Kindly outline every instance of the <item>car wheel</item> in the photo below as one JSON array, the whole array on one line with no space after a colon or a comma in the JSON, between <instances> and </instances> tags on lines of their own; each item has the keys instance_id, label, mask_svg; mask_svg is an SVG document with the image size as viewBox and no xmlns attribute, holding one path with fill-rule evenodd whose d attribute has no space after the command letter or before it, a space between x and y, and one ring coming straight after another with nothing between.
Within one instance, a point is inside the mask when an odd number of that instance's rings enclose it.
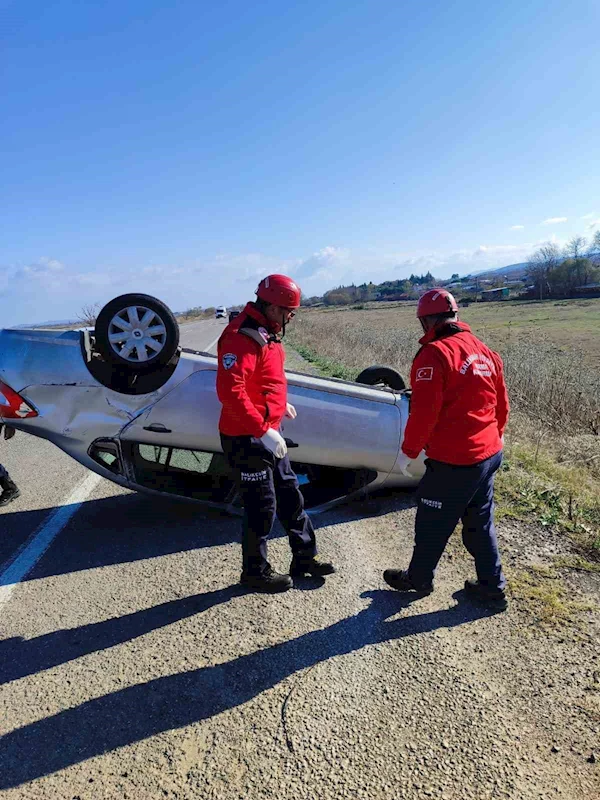
<instances>
[{"instance_id":1,"label":"car wheel","mask_svg":"<svg viewBox=\"0 0 600 800\"><path fill-rule=\"evenodd\" d=\"M177 351L179 340L179 329L176 319L168 307L158 299L148 295L131 293L116 298L103 307L97 318L95 328L95 348L109 363L125 366L136 372L150 371L154 368L166 365L173 357Z\"/></svg>"},{"instance_id":2,"label":"car wheel","mask_svg":"<svg viewBox=\"0 0 600 800\"><path fill-rule=\"evenodd\" d=\"M390 388L396 391L401 391L406 389L406 384L399 372L391 368L382 366L370 366L363 370L356 378L356 382L372 386L382 385Z\"/></svg>"}]
</instances>

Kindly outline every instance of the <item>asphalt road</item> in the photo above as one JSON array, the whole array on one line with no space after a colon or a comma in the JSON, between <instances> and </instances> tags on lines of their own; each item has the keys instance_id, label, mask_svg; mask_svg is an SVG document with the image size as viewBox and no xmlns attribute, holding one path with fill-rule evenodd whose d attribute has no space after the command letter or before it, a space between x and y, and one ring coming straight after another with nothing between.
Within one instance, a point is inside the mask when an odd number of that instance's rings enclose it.
<instances>
[{"instance_id":1,"label":"asphalt road","mask_svg":"<svg viewBox=\"0 0 600 800\"><path fill-rule=\"evenodd\" d=\"M597 733L593 720L562 701L577 679L563 676L585 674L589 664L566 671L558 649L537 644L532 661L521 639L514 639L511 613L494 618L465 601L459 589L471 566L450 552L442 562L443 579L434 595L409 603L383 587L381 570L406 562L410 552L414 511L411 495L394 495L345 506L317 519L320 550L335 561L339 572L325 581L300 581L291 592L273 597L244 593L237 584L240 569L239 520L196 507L134 494L90 474L50 444L19 433L11 442L0 444L1 459L19 484L23 495L0 513L0 793L8 798L86 800L133 798L295 799L384 798L465 800L563 798L593 800L600 790L597 768L585 761ZM210 320L182 327L182 344L200 350L213 349L225 322ZM20 582L10 582L10 568L41 533L57 534ZM268 552L275 567L285 571L290 561L287 540L277 528ZM566 744L549 754L565 718L583 756L577 755ZM562 692L543 708L549 685ZM543 691L535 684L543 670Z\"/></svg>"}]
</instances>

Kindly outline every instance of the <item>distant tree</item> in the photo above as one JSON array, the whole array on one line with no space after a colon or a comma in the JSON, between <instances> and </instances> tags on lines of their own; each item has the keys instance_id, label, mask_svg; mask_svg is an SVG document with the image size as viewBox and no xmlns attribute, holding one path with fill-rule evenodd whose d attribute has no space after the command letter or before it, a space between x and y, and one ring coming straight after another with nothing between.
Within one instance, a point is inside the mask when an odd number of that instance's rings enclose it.
<instances>
[{"instance_id":1,"label":"distant tree","mask_svg":"<svg viewBox=\"0 0 600 800\"><path fill-rule=\"evenodd\" d=\"M594 235L588 249L587 253L587 257L592 261L596 263L600 262L600 230L597 230Z\"/></svg>"},{"instance_id":2,"label":"distant tree","mask_svg":"<svg viewBox=\"0 0 600 800\"><path fill-rule=\"evenodd\" d=\"M576 286L581 286L590 282L592 263L587 257L587 253L585 249L587 242L584 237L578 236L571 239L567 244L565 248L565 254L568 258L570 262L570 268L573 274L573 278L572 283Z\"/></svg>"},{"instance_id":3,"label":"distant tree","mask_svg":"<svg viewBox=\"0 0 600 800\"><path fill-rule=\"evenodd\" d=\"M193 307L182 313L185 319L202 316L203 310L201 306L197 307Z\"/></svg>"},{"instance_id":4,"label":"distant tree","mask_svg":"<svg viewBox=\"0 0 600 800\"><path fill-rule=\"evenodd\" d=\"M565 257L571 257L569 258L577 259L583 256L586 241L585 237L575 236L567 243L564 249Z\"/></svg>"},{"instance_id":5,"label":"distant tree","mask_svg":"<svg viewBox=\"0 0 600 800\"><path fill-rule=\"evenodd\" d=\"M97 302L97 303L86 305L81 308L77 319L86 327L94 327L95 325L97 316L101 306L101 304Z\"/></svg>"},{"instance_id":6,"label":"distant tree","mask_svg":"<svg viewBox=\"0 0 600 800\"><path fill-rule=\"evenodd\" d=\"M327 305L344 305L351 304L356 300L354 291L356 287L344 287L340 286L325 293L323 297L323 302Z\"/></svg>"},{"instance_id":7,"label":"distant tree","mask_svg":"<svg viewBox=\"0 0 600 800\"><path fill-rule=\"evenodd\" d=\"M459 274L457 273L453 273L451 277L451 281L454 281L459 280Z\"/></svg>"},{"instance_id":8,"label":"distant tree","mask_svg":"<svg viewBox=\"0 0 600 800\"><path fill-rule=\"evenodd\" d=\"M559 249L555 243L548 242L537 250L530 258L527 265L527 273L528 279L534 284L536 296L542 300L550 294L550 288L548 279L550 271L554 269L561 263L562 259Z\"/></svg>"}]
</instances>

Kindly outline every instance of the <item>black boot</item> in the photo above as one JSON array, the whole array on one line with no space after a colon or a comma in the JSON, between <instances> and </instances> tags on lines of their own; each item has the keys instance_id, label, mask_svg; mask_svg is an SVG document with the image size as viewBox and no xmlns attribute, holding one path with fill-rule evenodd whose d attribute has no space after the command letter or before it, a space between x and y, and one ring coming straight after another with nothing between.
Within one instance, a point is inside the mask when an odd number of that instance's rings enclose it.
<instances>
[{"instance_id":1,"label":"black boot","mask_svg":"<svg viewBox=\"0 0 600 800\"><path fill-rule=\"evenodd\" d=\"M11 502L20 496L20 492L18 488L8 475L0 479L0 486L2 487L3 491L0 497L0 506L4 506Z\"/></svg>"},{"instance_id":2,"label":"black boot","mask_svg":"<svg viewBox=\"0 0 600 800\"><path fill-rule=\"evenodd\" d=\"M335 573L335 568L332 563L326 561L317 555L311 556L303 556L299 554L294 554L290 567L290 576L295 577L302 577L306 575L310 575L314 577L321 577Z\"/></svg>"},{"instance_id":3,"label":"black boot","mask_svg":"<svg viewBox=\"0 0 600 800\"><path fill-rule=\"evenodd\" d=\"M397 591L403 592L414 591L423 597L432 593L434 589L433 583L428 583L415 585L409 577L407 570L388 569L384 571L383 576L386 583Z\"/></svg>"},{"instance_id":4,"label":"black boot","mask_svg":"<svg viewBox=\"0 0 600 800\"><path fill-rule=\"evenodd\" d=\"M249 589L259 592L268 593L277 593L285 591L293 587L293 582L289 575L286 575L275 572L270 566L263 573L256 575L249 575L243 572L240 580L241 584Z\"/></svg>"},{"instance_id":5,"label":"black boot","mask_svg":"<svg viewBox=\"0 0 600 800\"><path fill-rule=\"evenodd\" d=\"M487 587L476 580L465 580L465 587L466 594L474 599L479 601L491 609L499 611L505 611L508 607L508 601L504 591L499 589L492 590Z\"/></svg>"}]
</instances>

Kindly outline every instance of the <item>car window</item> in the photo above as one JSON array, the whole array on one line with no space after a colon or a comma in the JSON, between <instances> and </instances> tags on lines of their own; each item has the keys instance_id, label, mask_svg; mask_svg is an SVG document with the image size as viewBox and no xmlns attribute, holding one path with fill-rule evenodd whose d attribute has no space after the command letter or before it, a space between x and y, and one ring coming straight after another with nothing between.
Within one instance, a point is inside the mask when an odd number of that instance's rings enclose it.
<instances>
[{"instance_id":1,"label":"car window","mask_svg":"<svg viewBox=\"0 0 600 800\"><path fill-rule=\"evenodd\" d=\"M96 440L90 447L88 452L91 458L99 464L114 473L119 474L123 473L121 460L117 443L109 440Z\"/></svg>"},{"instance_id":2,"label":"car window","mask_svg":"<svg viewBox=\"0 0 600 800\"><path fill-rule=\"evenodd\" d=\"M233 478L223 454L218 453L133 442L122 444L125 456L133 468L136 484L162 492L213 502L231 502L235 494L235 488Z\"/></svg>"}]
</instances>

